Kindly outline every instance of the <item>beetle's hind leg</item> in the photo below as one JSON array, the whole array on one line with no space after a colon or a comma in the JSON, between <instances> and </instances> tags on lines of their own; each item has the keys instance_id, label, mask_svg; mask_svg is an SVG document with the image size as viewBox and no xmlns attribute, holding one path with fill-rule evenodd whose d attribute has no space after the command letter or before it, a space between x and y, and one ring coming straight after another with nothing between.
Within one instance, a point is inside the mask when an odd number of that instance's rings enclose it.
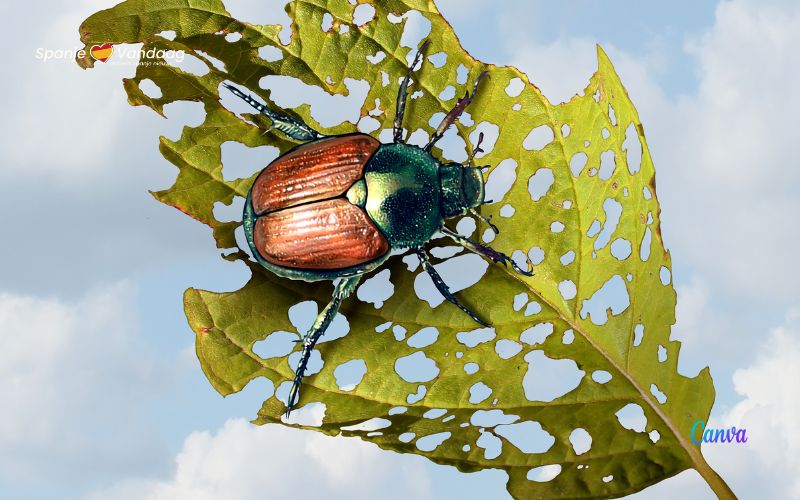
<instances>
[{"instance_id":1,"label":"beetle's hind leg","mask_svg":"<svg viewBox=\"0 0 800 500\"><path fill-rule=\"evenodd\" d=\"M394 143L402 143L402 125L407 97L407 90L411 75L414 69L417 65L430 41L428 40L423 43L418 50L412 63L408 69L407 73L404 78L399 89L396 104L396 113L393 128L393 139Z\"/></svg>"},{"instance_id":2,"label":"beetle's hind leg","mask_svg":"<svg viewBox=\"0 0 800 500\"><path fill-rule=\"evenodd\" d=\"M324 137L324 135L313 129L305 123L289 116L278 113L272 110L230 84L225 83L221 84L233 93L271 120L274 128L282 132L290 138L298 141L307 142Z\"/></svg>"},{"instance_id":3,"label":"beetle's hind leg","mask_svg":"<svg viewBox=\"0 0 800 500\"><path fill-rule=\"evenodd\" d=\"M342 278L336 285L331 302L320 312L311 328L302 339L303 349L301 357L296 370L294 380L288 398L286 416L288 417L293 409L298 400L300 387L312 352L318 340L325 332L330 325L335 316L338 311L342 301L348 297L356 287L362 276L355 276L348 278Z\"/></svg>"},{"instance_id":4,"label":"beetle's hind leg","mask_svg":"<svg viewBox=\"0 0 800 500\"><path fill-rule=\"evenodd\" d=\"M489 247L482 245L451 230L444 226L441 231L468 250L475 253L490 259L495 263L502 263L506 266L510 263L513 269L518 273L528 277L533 276L532 265L529 258L528 263L529 270L524 270L517 265L510 257Z\"/></svg>"},{"instance_id":5,"label":"beetle's hind leg","mask_svg":"<svg viewBox=\"0 0 800 500\"><path fill-rule=\"evenodd\" d=\"M473 312L459 302L449 289L447 285L433 266L424 250L420 248L415 251L421 263L423 268L430 276L434 284L444 298L456 306L468 315L472 319L479 324L485 327L490 327L488 323L481 319Z\"/></svg>"}]
</instances>

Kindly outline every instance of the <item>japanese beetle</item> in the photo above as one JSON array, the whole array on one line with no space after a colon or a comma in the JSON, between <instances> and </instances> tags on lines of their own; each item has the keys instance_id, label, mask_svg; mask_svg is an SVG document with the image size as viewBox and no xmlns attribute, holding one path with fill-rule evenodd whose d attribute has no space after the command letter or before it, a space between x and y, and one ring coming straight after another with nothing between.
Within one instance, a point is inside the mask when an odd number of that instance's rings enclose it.
<instances>
[{"instance_id":1,"label":"japanese beetle","mask_svg":"<svg viewBox=\"0 0 800 500\"><path fill-rule=\"evenodd\" d=\"M331 301L320 313L309 331L303 338L303 351L287 403L287 416L294 407L311 352L334 318L342 301L350 295L364 275L378 268L389 258L392 249L409 248L417 255L423 267L444 297L482 326L490 326L457 300L430 262L423 246L439 231L471 251L508 266L528 277L533 273L522 269L508 256L452 231L443 224L445 220L469 212L487 222L496 233L497 228L475 210L484 200L484 179L480 167L472 167L472 159L480 149L480 138L467 164L443 163L430 154L432 147L472 101L485 72L477 78L471 95L468 91L445 117L424 149L402 141L402 123L410 77L421 58L428 41L420 47L398 90L392 144L383 144L366 133L325 136L304 123L274 111L227 83L222 84L272 121L273 127L301 144L281 155L260 172L249 191L243 213L243 228L254 258L265 268L282 277L304 281L338 280Z\"/></svg>"}]
</instances>

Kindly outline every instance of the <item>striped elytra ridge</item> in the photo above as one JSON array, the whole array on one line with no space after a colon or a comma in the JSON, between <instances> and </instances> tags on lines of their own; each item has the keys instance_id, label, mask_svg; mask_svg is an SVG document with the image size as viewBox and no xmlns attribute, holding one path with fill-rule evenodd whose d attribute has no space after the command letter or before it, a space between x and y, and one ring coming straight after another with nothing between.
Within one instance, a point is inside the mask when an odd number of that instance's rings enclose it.
<instances>
[{"instance_id":1,"label":"striped elytra ridge","mask_svg":"<svg viewBox=\"0 0 800 500\"><path fill-rule=\"evenodd\" d=\"M297 147L274 161L256 179L251 192L253 210L257 216L253 234L255 246L261 257L269 263L284 267L302 269L342 269L359 265L377 258L389 252L389 243L364 210L348 201L343 195L363 176L365 164L381 144L375 139L363 133L322 139Z\"/></svg>"}]
</instances>

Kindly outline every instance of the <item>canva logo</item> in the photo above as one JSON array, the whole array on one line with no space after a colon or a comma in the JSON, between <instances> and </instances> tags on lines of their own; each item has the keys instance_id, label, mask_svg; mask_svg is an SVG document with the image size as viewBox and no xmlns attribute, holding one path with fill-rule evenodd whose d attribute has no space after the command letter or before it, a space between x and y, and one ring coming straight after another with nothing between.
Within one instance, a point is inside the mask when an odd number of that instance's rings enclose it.
<instances>
[{"instance_id":1,"label":"canva logo","mask_svg":"<svg viewBox=\"0 0 800 500\"><path fill-rule=\"evenodd\" d=\"M729 429L718 429L706 428L706 422L699 420L693 424L691 431L691 439L693 444L699 445L702 443L733 443L731 442L743 443L747 442L746 429L738 429L734 426ZM697 439L699 434L700 439Z\"/></svg>"}]
</instances>

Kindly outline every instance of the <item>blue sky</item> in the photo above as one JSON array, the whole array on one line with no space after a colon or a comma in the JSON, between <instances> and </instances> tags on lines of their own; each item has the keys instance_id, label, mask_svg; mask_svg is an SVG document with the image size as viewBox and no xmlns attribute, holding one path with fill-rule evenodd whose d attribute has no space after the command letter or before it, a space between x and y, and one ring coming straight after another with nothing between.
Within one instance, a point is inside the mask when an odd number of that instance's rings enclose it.
<instances>
[{"instance_id":1,"label":"blue sky","mask_svg":"<svg viewBox=\"0 0 800 500\"><path fill-rule=\"evenodd\" d=\"M47 17L18 3L0 5L4 17L17 20L5 30L7 68L17 68L16 79L0 80L6 117L0 136L0 202L5 228L0 250L0 324L4 325L0 393L0 495L4 498L263 498L267 491L301 498L296 481L303 481L307 497L360 498L416 496L422 498L503 498L505 476L496 470L466 475L415 456L389 453L355 439L334 438L272 426L257 428L248 424L269 388L261 381L224 400L209 387L193 355L193 336L182 313L182 292L188 287L232 291L247 279L245 269L219 259L204 227L146 194L170 185L176 172L157 152L157 135L175 138L185 123L197 123L202 116L192 104L169 105L165 121L148 109L128 107L119 78L131 75L134 67L107 65L85 73L70 60L37 61L35 48L75 48L80 20L112 2L84 0L69 3L46 2ZM800 6L789 0L706 2L574 2L443 0L437 3L469 52L483 61L519 66L555 102L581 90L596 67L595 42L606 48L639 110L656 167L665 241L672 254L679 304L672 338L683 340L680 368L689 375L710 364L718 394L711 418L721 426L746 427L750 438L746 446L704 446L705 455L741 497L800 497L800 430L800 396L789 385L800 377L800 273L796 216L800 211L800 173L796 159L799 67L794 63L800 50ZM636 496L661 499L678 494L710 499L711 493L696 473L687 471ZM246 0L230 5L232 13L252 22L286 22L281 2Z\"/></svg>"}]
</instances>

